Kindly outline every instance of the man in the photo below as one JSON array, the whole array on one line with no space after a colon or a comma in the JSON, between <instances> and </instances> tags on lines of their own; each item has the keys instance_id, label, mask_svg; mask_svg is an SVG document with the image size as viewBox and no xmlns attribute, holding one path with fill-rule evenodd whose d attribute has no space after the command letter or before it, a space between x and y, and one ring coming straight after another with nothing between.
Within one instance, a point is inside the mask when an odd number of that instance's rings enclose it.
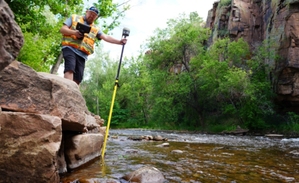
<instances>
[{"instance_id":1,"label":"man","mask_svg":"<svg viewBox=\"0 0 299 183\"><path fill-rule=\"evenodd\" d=\"M107 42L121 45L126 44L127 40L125 37L119 40L105 34L99 29L95 27L94 22L99 15L98 9L93 6L86 11L86 14L83 16L75 15L75 14L68 18L64 23L60 30L63 36L62 43L62 50L65 64L64 74L64 78L66 78L75 81L79 85L83 78L84 70L85 66L85 62L88 56L94 52L94 44L97 39L101 39ZM91 26L90 32L82 34L79 30L76 30L76 25L77 27L78 22Z\"/></svg>"}]
</instances>

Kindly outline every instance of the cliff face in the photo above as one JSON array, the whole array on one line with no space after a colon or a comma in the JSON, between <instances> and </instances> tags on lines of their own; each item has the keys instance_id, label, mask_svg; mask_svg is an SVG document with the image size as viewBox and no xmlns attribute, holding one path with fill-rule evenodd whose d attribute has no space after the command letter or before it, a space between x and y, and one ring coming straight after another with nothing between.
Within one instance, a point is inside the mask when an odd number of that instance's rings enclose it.
<instances>
[{"instance_id":1,"label":"cliff face","mask_svg":"<svg viewBox=\"0 0 299 183\"><path fill-rule=\"evenodd\" d=\"M276 60L272 59L266 60L264 62L270 66L270 73L274 90L278 95L277 100L284 109L286 111L290 111L299 112L299 29L299 0L232 0L230 5L226 6L221 6L219 2L215 2L212 9L209 11L207 20L206 27L211 29L213 33L209 43L213 43L216 39L227 36L234 40L242 37L242 38L248 42L252 50L252 51L263 43L263 42L280 57Z\"/></svg>"}]
</instances>

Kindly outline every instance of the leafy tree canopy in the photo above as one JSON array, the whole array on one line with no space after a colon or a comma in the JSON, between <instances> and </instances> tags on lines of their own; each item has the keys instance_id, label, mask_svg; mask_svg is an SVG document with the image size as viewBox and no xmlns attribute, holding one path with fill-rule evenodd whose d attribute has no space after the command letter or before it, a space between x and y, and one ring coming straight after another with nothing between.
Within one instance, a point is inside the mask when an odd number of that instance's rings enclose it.
<instances>
[{"instance_id":1,"label":"leafy tree canopy","mask_svg":"<svg viewBox=\"0 0 299 183\"><path fill-rule=\"evenodd\" d=\"M73 13L79 14L83 14L86 10L84 6L85 0L42 0L44 1L36 0L6 0L7 4L9 5L15 16L15 19L21 28L24 35L25 42L18 58L18 60L30 66L37 71L50 72L51 66L62 63L60 59L59 61L61 36L59 31L63 21ZM102 30L107 33L119 24L119 19L124 15L123 13L130 7L125 4L121 6L112 2L112 0L99 0L93 4L100 10L100 18L96 21L101 21Z\"/></svg>"}]
</instances>

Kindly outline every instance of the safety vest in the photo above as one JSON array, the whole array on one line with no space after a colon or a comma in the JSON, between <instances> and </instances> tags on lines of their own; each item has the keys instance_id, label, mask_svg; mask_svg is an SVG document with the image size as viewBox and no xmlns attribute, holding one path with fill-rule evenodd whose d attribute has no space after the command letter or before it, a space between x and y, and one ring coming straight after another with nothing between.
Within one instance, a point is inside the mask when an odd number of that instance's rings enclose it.
<instances>
[{"instance_id":1,"label":"safety vest","mask_svg":"<svg viewBox=\"0 0 299 183\"><path fill-rule=\"evenodd\" d=\"M92 54L94 51L94 45L98 31L100 30L93 25L95 24L91 24L91 29L89 33L85 33L83 39L79 39L74 35L63 35L62 44L64 46L70 46L82 51L88 55ZM83 16L73 15L72 16L72 24L70 28L74 30L76 30L76 26L78 22L83 23L84 23L84 21Z\"/></svg>"}]
</instances>

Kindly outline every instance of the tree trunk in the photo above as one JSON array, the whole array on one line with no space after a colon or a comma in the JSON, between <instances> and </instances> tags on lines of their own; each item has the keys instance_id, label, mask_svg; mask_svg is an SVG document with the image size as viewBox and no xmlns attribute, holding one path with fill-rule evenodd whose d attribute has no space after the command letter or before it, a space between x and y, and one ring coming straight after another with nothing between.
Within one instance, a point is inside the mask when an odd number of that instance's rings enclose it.
<instances>
[{"instance_id":1,"label":"tree trunk","mask_svg":"<svg viewBox=\"0 0 299 183\"><path fill-rule=\"evenodd\" d=\"M53 74L57 74L59 67L61 64L63 60L63 56L62 51L61 51L56 63L52 66L51 71L50 73Z\"/></svg>"}]
</instances>

